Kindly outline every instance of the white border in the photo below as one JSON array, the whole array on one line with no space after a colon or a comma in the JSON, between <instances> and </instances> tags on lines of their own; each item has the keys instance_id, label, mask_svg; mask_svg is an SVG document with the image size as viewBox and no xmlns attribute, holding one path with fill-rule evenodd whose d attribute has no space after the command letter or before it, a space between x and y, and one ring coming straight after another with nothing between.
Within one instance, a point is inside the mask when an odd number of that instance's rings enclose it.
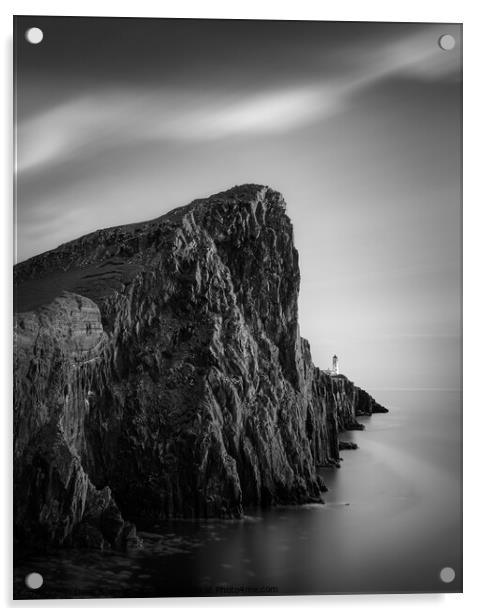
<instances>
[{"instance_id":1,"label":"white border","mask_svg":"<svg viewBox=\"0 0 482 616\"><path fill-rule=\"evenodd\" d=\"M177 612L192 609L201 614L230 610L230 614L276 610L277 615L290 614L295 610L335 611L340 615L354 610L359 615L397 614L452 615L455 610L468 614L477 613L480 602L477 595L481 566L478 548L480 544L480 462L477 458L480 431L479 356L482 307L480 287L481 201L481 164L480 97L481 19L476 0L442 1L405 0L401 2L350 1L330 2L303 0L281 4L264 0L244 0L238 4L210 0L167 2L160 1L110 2L100 0L79 2L43 1L6 1L1 7L2 49L1 115L3 127L1 176L3 192L1 227L3 236L1 246L2 303L0 390L3 396L1 435L3 440L1 455L3 476L1 512L2 548L0 577L2 592L0 605L23 612L31 608L38 610L86 608L95 612L143 607ZM464 562L464 595L390 595L191 599L66 600L27 602L11 602L11 546L11 503L11 308L12 226L13 222L12 209L12 14L172 17L341 20L358 21L431 21L464 23L464 375Z\"/></svg>"}]
</instances>

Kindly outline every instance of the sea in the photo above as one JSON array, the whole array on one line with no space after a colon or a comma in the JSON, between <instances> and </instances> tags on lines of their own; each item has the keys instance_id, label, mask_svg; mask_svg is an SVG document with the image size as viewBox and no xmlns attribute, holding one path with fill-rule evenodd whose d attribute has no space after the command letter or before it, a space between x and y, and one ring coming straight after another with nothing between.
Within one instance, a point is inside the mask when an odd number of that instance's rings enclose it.
<instances>
[{"instance_id":1,"label":"sea","mask_svg":"<svg viewBox=\"0 0 482 616\"><path fill-rule=\"evenodd\" d=\"M347 432L342 438L357 443L358 450L343 450L341 468L322 469L329 490L324 496L325 504L277 508L266 511L248 511L242 520L170 521L142 533L144 548L129 553L103 552L88 550L53 550L46 554L22 554L16 560L14 568L14 598L38 598L281 595L376 593L417 593L460 592L462 588L462 416L461 393L457 391L398 390L370 392L391 412L359 419L366 426L364 431ZM25 576L36 571L43 576L43 587L33 591L25 586Z\"/></svg>"}]
</instances>

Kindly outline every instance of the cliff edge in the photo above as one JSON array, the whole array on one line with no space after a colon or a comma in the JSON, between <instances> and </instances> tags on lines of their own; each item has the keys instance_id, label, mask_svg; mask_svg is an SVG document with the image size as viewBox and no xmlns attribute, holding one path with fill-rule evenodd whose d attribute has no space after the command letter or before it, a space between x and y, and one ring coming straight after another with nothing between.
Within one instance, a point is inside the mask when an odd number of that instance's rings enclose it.
<instances>
[{"instance_id":1,"label":"cliff edge","mask_svg":"<svg viewBox=\"0 0 482 616\"><path fill-rule=\"evenodd\" d=\"M308 342L299 336L297 304L300 276L292 226L281 195L265 186L246 185L197 201L151 221L96 231L22 263L15 267L14 466L16 539L63 545L119 546L135 540L135 528L125 519L143 525L164 517L240 516L246 507L319 501L325 488L319 468L339 462L339 433L359 426L356 415L387 411L345 377L332 378L313 365Z\"/></svg>"}]
</instances>

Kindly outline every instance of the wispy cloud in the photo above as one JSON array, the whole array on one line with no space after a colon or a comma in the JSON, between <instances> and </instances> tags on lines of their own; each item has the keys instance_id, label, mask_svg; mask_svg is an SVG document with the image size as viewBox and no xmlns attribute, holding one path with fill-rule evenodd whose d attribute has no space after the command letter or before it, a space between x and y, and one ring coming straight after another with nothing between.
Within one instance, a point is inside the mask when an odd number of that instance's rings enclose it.
<instances>
[{"instance_id":1,"label":"wispy cloud","mask_svg":"<svg viewBox=\"0 0 482 616\"><path fill-rule=\"evenodd\" d=\"M310 122L336 108L336 99L318 86L304 86L233 97L213 92L210 97L160 89L146 91L118 90L100 91L71 100L20 124L18 131L18 149L17 172L21 173L63 161L66 157L88 155L125 144L157 140L174 141L206 141L245 135L260 135L287 131Z\"/></svg>"},{"instance_id":2,"label":"wispy cloud","mask_svg":"<svg viewBox=\"0 0 482 616\"><path fill-rule=\"evenodd\" d=\"M245 136L284 133L326 118L342 111L355 93L387 77L403 76L427 80L443 78L456 72L459 62L458 51L447 53L438 48L434 30L430 29L400 40L377 46L366 45L360 49L341 48L335 58L344 68L340 75L309 83L291 84L284 87L273 87L246 93L226 93L215 91L203 93L159 88L138 90L126 89L98 90L70 100L19 123L17 138L17 174L56 166L69 158L91 156L113 148L156 140L188 142L193 141L208 141Z\"/></svg>"}]
</instances>

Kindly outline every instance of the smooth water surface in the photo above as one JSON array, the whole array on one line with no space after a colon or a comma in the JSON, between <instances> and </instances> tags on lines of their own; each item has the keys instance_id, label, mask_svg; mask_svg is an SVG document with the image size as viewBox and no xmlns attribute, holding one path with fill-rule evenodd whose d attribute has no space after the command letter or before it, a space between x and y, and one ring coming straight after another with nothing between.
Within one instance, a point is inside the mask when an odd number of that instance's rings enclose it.
<instances>
[{"instance_id":1,"label":"smooth water surface","mask_svg":"<svg viewBox=\"0 0 482 616\"><path fill-rule=\"evenodd\" d=\"M324 476L329 489L325 496L326 504L282 508L250 515L240 521L169 522L144 536L145 549L132 554L102 553L85 550L51 552L50 556L27 557L16 568L16 596L22 597L211 595L409 592L441 592L460 591L462 586L461 526L461 405L459 392L422 391L371 392L390 409L390 414L360 419L366 426L366 431L346 433L342 439L356 441L360 449L341 452L344 460L340 469L324 469ZM44 576L44 587L36 591L24 590L23 577L33 569ZM440 580L440 570L447 566L455 569L456 579L448 585Z\"/></svg>"}]
</instances>

